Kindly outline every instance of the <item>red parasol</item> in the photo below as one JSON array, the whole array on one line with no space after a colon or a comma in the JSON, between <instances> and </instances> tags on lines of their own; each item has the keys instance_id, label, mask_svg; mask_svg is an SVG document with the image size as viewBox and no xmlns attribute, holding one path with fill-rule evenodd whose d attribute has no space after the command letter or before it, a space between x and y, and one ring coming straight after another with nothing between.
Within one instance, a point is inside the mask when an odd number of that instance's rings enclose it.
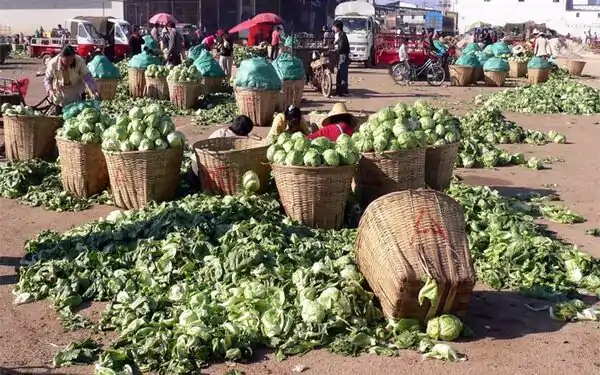
<instances>
[{"instance_id":1,"label":"red parasol","mask_svg":"<svg viewBox=\"0 0 600 375\"><path fill-rule=\"evenodd\" d=\"M257 23L252 19L250 20L244 21L229 30L229 33L237 33L241 31L246 30L256 25Z\"/></svg>"},{"instance_id":2,"label":"red parasol","mask_svg":"<svg viewBox=\"0 0 600 375\"><path fill-rule=\"evenodd\" d=\"M174 24L178 23L177 19L171 15L167 13L158 13L149 19L149 23L152 24L156 24L165 25L170 22L173 22Z\"/></svg>"},{"instance_id":3,"label":"red parasol","mask_svg":"<svg viewBox=\"0 0 600 375\"><path fill-rule=\"evenodd\" d=\"M251 20L256 24L267 23L278 24L282 24L283 20L277 15L272 13L262 13L257 15Z\"/></svg>"}]
</instances>

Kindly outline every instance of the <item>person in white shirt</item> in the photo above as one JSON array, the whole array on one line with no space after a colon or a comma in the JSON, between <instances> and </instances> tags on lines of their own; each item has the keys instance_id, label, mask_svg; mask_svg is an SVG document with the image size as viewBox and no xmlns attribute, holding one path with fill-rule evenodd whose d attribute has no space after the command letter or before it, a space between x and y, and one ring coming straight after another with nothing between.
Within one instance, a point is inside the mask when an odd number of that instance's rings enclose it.
<instances>
[{"instance_id":1,"label":"person in white shirt","mask_svg":"<svg viewBox=\"0 0 600 375\"><path fill-rule=\"evenodd\" d=\"M399 64L400 64L404 65L405 69L404 70L404 82L408 84L410 81L410 70L409 57L407 51L407 45L409 40L406 36L401 39L401 44L400 44L398 52L399 56Z\"/></svg>"},{"instance_id":2,"label":"person in white shirt","mask_svg":"<svg viewBox=\"0 0 600 375\"><path fill-rule=\"evenodd\" d=\"M236 117L230 126L226 128L222 128L217 130L211 134L208 138L210 139L214 138L235 137L244 137L248 136L253 129L254 125L252 120L248 116L241 115Z\"/></svg>"},{"instance_id":3,"label":"person in white shirt","mask_svg":"<svg viewBox=\"0 0 600 375\"><path fill-rule=\"evenodd\" d=\"M545 35L543 32L539 33L535 40L534 56L545 58L548 58L551 54L550 48L548 44L548 40L546 39Z\"/></svg>"}]
</instances>

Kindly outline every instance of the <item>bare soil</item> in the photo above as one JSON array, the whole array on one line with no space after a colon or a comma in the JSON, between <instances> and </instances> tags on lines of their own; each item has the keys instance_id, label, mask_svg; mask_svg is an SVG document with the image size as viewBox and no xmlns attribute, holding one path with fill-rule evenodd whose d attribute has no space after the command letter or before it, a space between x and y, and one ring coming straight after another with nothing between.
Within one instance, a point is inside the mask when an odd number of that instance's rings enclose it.
<instances>
[{"instance_id":1,"label":"bare soil","mask_svg":"<svg viewBox=\"0 0 600 375\"><path fill-rule=\"evenodd\" d=\"M234 366L248 374L290 374L295 364L307 365L306 374L432 374L510 374L529 375L600 374L600 333L598 323L561 324L551 320L546 312L535 312L527 308L526 303L541 307L545 302L522 297L513 293L491 291L479 284L472 299L466 324L474 330L476 338L454 345L468 356L469 361L457 363L430 361L422 362L418 353L407 351L394 358L370 355L350 359L319 350L278 363L269 352L259 354L253 363ZM2 226L0 230L0 373L37 374L90 374L92 367L75 367L63 369L51 369L51 359L58 347L65 346L73 339L85 337L86 332L64 332L47 300L21 306L12 305L12 289L17 280L14 268L23 253L23 243L45 229L64 230L107 214L113 207L101 206L79 213L57 213L29 207L10 200L0 199ZM535 171L517 167L509 167L492 170L456 170L467 183L492 186L505 194L527 191L553 192L559 194L565 205L586 217L587 223L575 225L549 224L549 228L566 240L580 246L594 256L600 256L600 240L584 234L585 229L600 227L600 210L595 206L600 198L600 161L597 141L600 137L600 116L549 116L506 114L523 127L547 131L553 129L566 134L569 144L539 146L519 145L510 147L542 158L551 157L556 161L547 170ZM351 111L371 113L386 105L419 99L425 99L447 107L456 113L465 112L474 96L494 91L484 87L432 87L417 85L411 87L395 86L385 70L351 69L351 97L343 99ZM34 105L43 98L41 78L35 78L35 71L42 66L37 62L17 63L9 60L9 65L0 67L0 77L28 77L31 81L27 102ZM336 100L320 97L307 85L305 110L328 110ZM197 127L186 117L176 122L191 140L202 139L216 127ZM589 75L583 79L592 86L600 87L600 81L593 76L600 75L600 61L590 60L584 72ZM218 364L206 369L207 374L224 374L228 369L227 364ZM268 129L260 128L257 133L264 136Z\"/></svg>"}]
</instances>

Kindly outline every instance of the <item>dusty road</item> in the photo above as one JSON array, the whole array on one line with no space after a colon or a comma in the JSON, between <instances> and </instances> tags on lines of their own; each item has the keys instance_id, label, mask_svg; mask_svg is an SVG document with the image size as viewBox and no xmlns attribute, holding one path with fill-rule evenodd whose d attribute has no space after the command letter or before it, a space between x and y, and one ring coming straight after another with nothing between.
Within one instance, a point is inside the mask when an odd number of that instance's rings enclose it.
<instances>
[{"instance_id":1,"label":"dusty road","mask_svg":"<svg viewBox=\"0 0 600 375\"><path fill-rule=\"evenodd\" d=\"M581 323L562 325L551 320L546 312L532 312L525 304L539 305L544 303L519 296L513 293L489 291L480 285L473 297L467 324L475 331L475 338L455 346L470 359L462 363L422 362L418 354L408 351L395 358L366 355L355 358L346 358L319 351L277 363L269 353L250 364L235 366L249 375L290 374L294 365L303 364L309 368L303 373L324 375L419 374L501 375L508 374L529 375L600 374L600 333L598 323ZM584 234L586 228L600 227L600 210L596 205L600 197L600 164L597 142L600 137L600 116L533 116L506 114L524 128L547 131L553 129L567 135L568 144L539 146L519 145L510 147L542 158L550 156L560 161L541 171L510 167L493 170L456 170L458 174L473 184L493 186L506 194L527 190L554 190L568 207L584 216L588 222L576 225L551 224L550 228L568 241L581 246L594 256L600 256L600 240ZM18 373L89 374L91 367L76 367L57 370L50 369L51 359L58 346L67 345L72 339L85 336L84 332L64 333L47 300L17 307L12 305L11 285L17 282L13 267L23 253L23 243L43 229L65 229L111 212L112 207L99 207L79 213L55 213L21 205L14 201L0 199L2 225L0 235L0 375L3 368ZM371 113L386 105L392 105L399 101L429 100L438 106L446 106L456 113L466 111L473 96L492 92L490 88L478 87L465 88L447 87L435 88L419 85L408 88L394 85L385 70L351 69L351 97L345 99L350 111ZM0 67L0 77L30 77L32 81L27 101L35 104L42 98L41 79L33 77L39 64L12 64ZM321 98L306 87L306 110L328 110L336 100ZM199 139L215 128L198 128L185 118L177 122L190 139ZM591 85L600 87L600 62L589 62L584 72L591 76L584 79ZM225 374L227 365L214 365L205 371L209 374ZM265 134L267 129L258 129L259 134Z\"/></svg>"}]
</instances>

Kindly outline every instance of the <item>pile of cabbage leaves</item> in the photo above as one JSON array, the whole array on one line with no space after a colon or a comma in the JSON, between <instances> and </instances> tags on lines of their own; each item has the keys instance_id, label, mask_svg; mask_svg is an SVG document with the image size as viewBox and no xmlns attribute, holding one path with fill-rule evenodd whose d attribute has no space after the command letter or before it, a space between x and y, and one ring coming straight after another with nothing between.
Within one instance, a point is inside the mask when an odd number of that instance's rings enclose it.
<instances>
[{"instance_id":1,"label":"pile of cabbage leaves","mask_svg":"<svg viewBox=\"0 0 600 375\"><path fill-rule=\"evenodd\" d=\"M115 330L119 336L99 355L97 374L129 374L132 368L171 374L183 374L195 371L211 360L238 360L249 357L258 346L274 348L278 359L322 347L348 356L364 352L393 355L400 349L416 349L429 354L437 347L415 320L386 321L353 261L355 230L319 231L295 224L282 214L278 201L270 196L213 197L196 194L175 202L155 204L138 211L114 212L106 218L74 228L62 234L44 231L26 245L30 265L21 270L20 280L15 289L16 304L49 298L61 317L73 327L94 327L101 330ZM538 296L559 299L581 289L598 293L600 289L600 264L587 255L546 235L533 220L536 210L529 202L504 198L491 189L454 183L448 192L464 206L469 240L479 280L494 288L517 290ZM77 307L88 300L109 302L99 322L91 322L75 313Z\"/></svg>"}]
</instances>

